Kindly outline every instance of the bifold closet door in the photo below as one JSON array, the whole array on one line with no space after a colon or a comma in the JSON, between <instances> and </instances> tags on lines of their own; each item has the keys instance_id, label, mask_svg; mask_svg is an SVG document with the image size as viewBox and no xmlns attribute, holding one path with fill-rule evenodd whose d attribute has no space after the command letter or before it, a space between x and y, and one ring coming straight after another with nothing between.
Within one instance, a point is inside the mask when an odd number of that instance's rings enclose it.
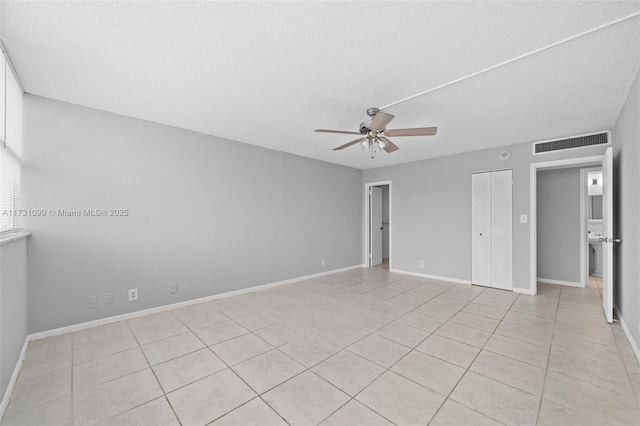
<instances>
[{"instance_id":1,"label":"bifold closet door","mask_svg":"<svg viewBox=\"0 0 640 426\"><path fill-rule=\"evenodd\" d=\"M512 170L481 173L472 175L472 271L472 283L485 286L511 290L513 285L512 260Z\"/></svg>"}]
</instances>

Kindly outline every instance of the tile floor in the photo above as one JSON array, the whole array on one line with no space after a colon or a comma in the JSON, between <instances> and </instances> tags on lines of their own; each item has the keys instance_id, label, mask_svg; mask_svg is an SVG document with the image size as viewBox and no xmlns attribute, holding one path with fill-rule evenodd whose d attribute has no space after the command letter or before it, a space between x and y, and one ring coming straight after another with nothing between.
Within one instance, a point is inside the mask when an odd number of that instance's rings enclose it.
<instances>
[{"instance_id":1,"label":"tile floor","mask_svg":"<svg viewBox=\"0 0 640 426\"><path fill-rule=\"evenodd\" d=\"M608 325L603 319L600 291L539 284L539 296L528 296L504 291L405 276L374 268L355 270L80 331L31 343L2 425L206 425L384 425L481 425L488 424L543 425L640 424L640 368L619 324Z\"/></svg>"}]
</instances>

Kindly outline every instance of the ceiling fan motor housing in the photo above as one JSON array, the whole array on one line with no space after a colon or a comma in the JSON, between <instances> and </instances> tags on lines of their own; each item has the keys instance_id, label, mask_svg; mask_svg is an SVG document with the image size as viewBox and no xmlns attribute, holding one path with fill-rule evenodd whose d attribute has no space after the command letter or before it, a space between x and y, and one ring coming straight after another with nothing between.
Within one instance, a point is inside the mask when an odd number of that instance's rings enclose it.
<instances>
[{"instance_id":1,"label":"ceiling fan motor housing","mask_svg":"<svg viewBox=\"0 0 640 426\"><path fill-rule=\"evenodd\" d=\"M359 130L362 135L367 134L370 130L370 126L372 122L372 120L366 120L361 123L360 122Z\"/></svg>"}]
</instances>

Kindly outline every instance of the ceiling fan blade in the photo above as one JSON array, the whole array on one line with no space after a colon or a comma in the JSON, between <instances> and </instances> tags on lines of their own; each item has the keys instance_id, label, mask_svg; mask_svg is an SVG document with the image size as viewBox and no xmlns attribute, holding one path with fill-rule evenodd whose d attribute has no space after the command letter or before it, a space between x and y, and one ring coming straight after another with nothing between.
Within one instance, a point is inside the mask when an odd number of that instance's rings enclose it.
<instances>
[{"instance_id":1,"label":"ceiling fan blade","mask_svg":"<svg viewBox=\"0 0 640 426\"><path fill-rule=\"evenodd\" d=\"M393 115L382 112L377 112L373 118L369 129L379 132L385 130L388 123L392 121L395 116Z\"/></svg>"},{"instance_id":2,"label":"ceiling fan blade","mask_svg":"<svg viewBox=\"0 0 640 426\"><path fill-rule=\"evenodd\" d=\"M386 130L383 132L385 136L393 137L406 136L429 136L437 134L437 127L425 127L423 128L396 129L394 130Z\"/></svg>"},{"instance_id":3,"label":"ceiling fan blade","mask_svg":"<svg viewBox=\"0 0 640 426\"><path fill-rule=\"evenodd\" d=\"M400 148L391 141L385 137L378 136L379 139L385 142L385 145L384 150L388 153L390 153L398 150Z\"/></svg>"},{"instance_id":4,"label":"ceiling fan blade","mask_svg":"<svg viewBox=\"0 0 640 426\"><path fill-rule=\"evenodd\" d=\"M367 138L360 138L345 144L333 149L334 151L341 150L350 146L358 143L365 140Z\"/></svg>"},{"instance_id":5,"label":"ceiling fan blade","mask_svg":"<svg viewBox=\"0 0 640 426\"><path fill-rule=\"evenodd\" d=\"M350 134L361 135L361 133L359 132L346 131L336 130L320 129L316 129L315 132L327 133L346 134Z\"/></svg>"}]
</instances>

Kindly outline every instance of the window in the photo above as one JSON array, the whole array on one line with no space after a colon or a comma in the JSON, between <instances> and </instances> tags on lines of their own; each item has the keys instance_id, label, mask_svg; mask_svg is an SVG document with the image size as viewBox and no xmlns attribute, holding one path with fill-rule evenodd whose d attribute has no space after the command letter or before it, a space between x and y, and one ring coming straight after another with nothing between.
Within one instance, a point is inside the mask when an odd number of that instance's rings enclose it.
<instances>
[{"instance_id":1,"label":"window","mask_svg":"<svg viewBox=\"0 0 640 426\"><path fill-rule=\"evenodd\" d=\"M23 95L22 90L10 66L6 56L4 46L0 44L2 48L2 57L0 63L0 202L0 233L4 233L19 230L23 225L23 214L19 211L22 207L21 203L22 141L22 109Z\"/></svg>"}]
</instances>

